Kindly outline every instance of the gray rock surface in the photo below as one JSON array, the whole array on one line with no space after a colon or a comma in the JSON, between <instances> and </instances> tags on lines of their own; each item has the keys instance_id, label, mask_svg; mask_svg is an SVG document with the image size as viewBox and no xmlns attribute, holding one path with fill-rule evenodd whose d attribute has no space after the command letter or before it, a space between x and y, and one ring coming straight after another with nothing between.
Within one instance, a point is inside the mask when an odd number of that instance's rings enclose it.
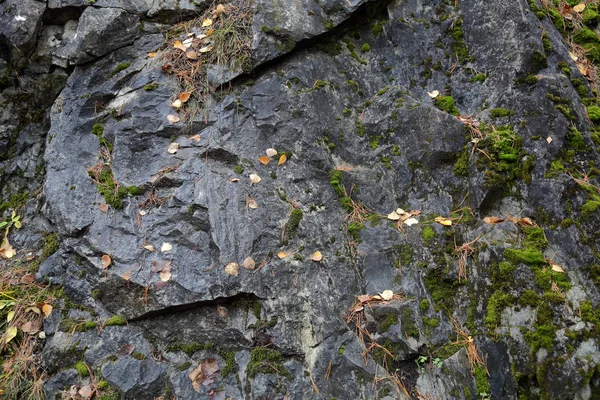
<instances>
[{"instance_id":1,"label":"gray rock surface","mask_svg":"<svg viewBox=\"0 0 600 400\"><path fill-rule=\"evenodd\" d=\"M202 108L191 100L180 112L171 105L184 89L165 73L165 32L169 25L203 14L210 3L185 1L68 0L29 3L26 25L0 24L0 150L2 200L27 192L25 228L13 236L16 247L38 244L46 231L58 234L60 249L41 264L38 277L63 286L65 294L44 326L47 338L42 356L50 378L44 387L50 399L67 387L87 383L72 367L83 361L104 384L99 394L118 394L127 399L175 398L180 399L400 399L417 397L446 399L529 398L595 398L600 392L598 263L600 211L587 209L593 191L568 174L585 171L589 184L598 186L597 129L588 118L580 87L592 90L571 59L559 33L548 17L539 20L526 2L438 1L255 1L252 19L253 72L244 75L211 65L207 83L221 86L204 92ZM468 125L427 93L436 90L452 98L459 114L480 120L484 138L470 136ZM94 168L105 170L119 198L111 201L94 177ZM397 224L385 217L398 208L415 211L416 225ZM357 295L376 295L387 290L398 293L394 300L357 304ZM189 374L210 360L218 365L194 387ZM280 154L265 166L257 160L271 147L287 155L287 162L277 166ZM471 342L487 362L473 369L466 354ZM485 216L530 218L535 227L524 221L486 224ZM0 22L14 20L9 0L0 3ZM453 218L450 228L434 222L437 216ZM545 258L561 266L565 273L552 272ZM241 266L248 256L257 263L254 269ZM237 275L226 272L231 262L240 265ZM324 255L320 263L310 260L316 250ZM508 116L493 116L496 108L509 110ZM20 57L30 61L13 74ZM101 266L104 254L112 258L109 268ZM529 74L539 78L530 85L522 82ZM180 145L175 153L167 151L172 142Z\"/></svg>"}]
</instances>

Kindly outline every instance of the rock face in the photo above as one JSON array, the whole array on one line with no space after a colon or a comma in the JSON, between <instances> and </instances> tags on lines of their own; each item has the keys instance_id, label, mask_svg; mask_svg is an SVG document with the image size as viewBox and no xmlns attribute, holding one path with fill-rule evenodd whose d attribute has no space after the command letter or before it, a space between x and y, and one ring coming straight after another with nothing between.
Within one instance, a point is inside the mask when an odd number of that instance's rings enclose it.
<instances>
[{"instance_id":1,"label":"rock face","mask_svg":"<svg viewBox=\"0 0 600 400\"><path fill-rule=\"evenodd\" d=\"M29 226L13 238L18 247L39 241L42 231L57 233L61 248L41 265L38 277L63 286L67 297L54 307L61 311L45 321L46 342L43 354L49 378L45 388L48 399L58 397L66 386L97 383L99 395L136 399L172 398L183 399L400 399L593 398L600 396L600 322L598 285L600 244L599 136L593 121L597 93L575 64L558 29L534 1L400 1L254 1L251 72L229 74L230 81L202 93L203 104L189 102L179 111L171 104L186 88L164 73L171 25L181 19L187 21L215 7L209 2L133 1L0 1L0 137L2 198L26 200ZM82 361L94 371L94 378L81 378L73 367ZM397 222L385 217L400 207L418 222L411 225L401 211ZM279 151L267 164L257 161L270 147ZM388 302L372 296L387 290L397 294ZM322 261L310 260L320 250Z\"/></svg>"}]
</instances>

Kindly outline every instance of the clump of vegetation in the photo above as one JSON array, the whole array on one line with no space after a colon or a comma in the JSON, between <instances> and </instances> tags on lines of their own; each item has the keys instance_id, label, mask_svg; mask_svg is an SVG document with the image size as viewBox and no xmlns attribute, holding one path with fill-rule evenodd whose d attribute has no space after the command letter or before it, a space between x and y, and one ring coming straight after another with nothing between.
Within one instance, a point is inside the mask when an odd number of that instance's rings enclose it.
<instances>
[{"instance_id":1,"label":"clump of vegetation","mask_svg":"<svg viewBox=\"0 0 600 400\"><path fill-rule=\"evenodd\" d=\"M286 235L289 239L293 239L296 235L300 222L303 217L303 212L300 208L296 208L292 210L291 215L285 227L285 231Z\"/></svg>"},{"instance_id":2,"label":"clump of vegetation","mask_svg":"<svg viewBox=\"0 0 600 400\"><path fill-rule=\"evenodd\" d=\"M454 99L450 96L440 96L435 99L435 104L437 108L450 114L456 116L460 115L460 111L456 108L454 101Z\"/></svg>"},{"instance_id":3,"label":"clump of vegetation","mask_svg":"<svg viewBox=\"0 0 600 400\"><path fill-rule=\"evenodd\" d=\"M287 377L291 377L290 373L283 365L283 356L278 350L262 347L256 347L251 351L247 369L248 377L253 379L258 373L267 374L272 374L276 373L280 376Z\"/></svg>"},{"instance_id":4,"label":"clump of vegetation","mask_svg":"<svg viewBox=\"0 0 600 400\"><path fill-rule=\"evenodd\" d=\"M510 116L514 113L512 111L504 108L495 108L490 111L490 116L493 118L498 118Z\"/></svg>"},{"instance_id":5,"label":"clump of vegetation","mask_svg":"<svg viewBox=\"0 0 600 400\"><path fill-rule=\"evenodd\" d=\"M367 43L365 43L361 46L360 51L363 53L369 52L371 49L370 45Z\"/></svg>"},{"instance_id":6,"label":"clump of vegetation","mask_svg":"<svg viewBox=\"0 0 600 400\"><path fill-rule=\"evenodd\" d=\"M124 70L129 68L131 65L131 63L129 62L125 62L120 64L119 64L115 67L110 76L112 76L111 77Z\"/></svg>"},{"instance_id":7,"label":"clump of vegetation","mask_svg":"<svg viewBox=\"0 0 600 400\"><path fill-rule=\"evenodd\" d=\"M125 325L127 324L127 320L123 317L118 315L115 315L107 320L104 324L104 326L114 326Z\"/></svg>"}]
</instances>

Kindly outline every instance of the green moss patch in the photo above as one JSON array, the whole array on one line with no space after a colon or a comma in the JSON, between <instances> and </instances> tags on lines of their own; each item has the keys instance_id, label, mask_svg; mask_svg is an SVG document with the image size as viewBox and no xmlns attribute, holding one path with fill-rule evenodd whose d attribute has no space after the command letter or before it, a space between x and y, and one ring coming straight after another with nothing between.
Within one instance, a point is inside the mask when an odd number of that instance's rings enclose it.
<instances>
[{"instance_id":1,"label":"green moss patch","mask_svg":"<svg viewBox=\"0 0 600 400\"><path fill-rule=\"evenodd\" d=\"M256 347L251 352L247 368L248 378L254 378L258 373L267 374L272 374L277 373L278 375L291 378L291 374L283 365L283 355L278 351L273 349L261 347Z\"/></svg>"},{"instance_id":2,"label":"green moss patch","mask_svg":"<svg viewBox=\"0 0 600 400\"><path fill-rule=\"evenodd\" d=\"M104 326L111 326L126 325L127 321L124 317L116 315L107 320L104 324Z\"/></svg>"},{"instance_id":3,"label":"green moss patch","mask_svg":"<svg viewBox=\"0 0 600 400\"><path fill-rule=\"evenodd\" d=\"M456 107L454 103L454 99L450 96L440 96L435 99L435 104L437 108L450 114L456 116L460 115L460 112Z\"/></svg>"}]
</instances>

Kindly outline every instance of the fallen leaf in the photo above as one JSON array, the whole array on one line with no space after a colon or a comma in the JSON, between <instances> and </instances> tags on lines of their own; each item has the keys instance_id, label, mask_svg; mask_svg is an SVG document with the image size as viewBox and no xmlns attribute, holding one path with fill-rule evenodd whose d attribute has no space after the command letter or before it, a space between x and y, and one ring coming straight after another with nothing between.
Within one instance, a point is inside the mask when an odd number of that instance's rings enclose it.
<instances>
[{"instance_id":1,"label":"fallen leaf","mask_svg":"<svg viewBox=\"0 0 600 400\"><path fill-rule=\"evenodd\" d=\"M278 258L283 259L289 256L288 254L282 251L279 251L277 254Z\"/></svg>"},{"instance_id":2,"label":"fallen leaf","mask_svg":"<svg viewBox=\"0 0 600 400\"><path fill-rule=\"evenodd\" d=\"M10 311L7 315L7 323L11 322L13 319L15 315L15 311Z\"/></svg>"},{"instance_id":3,"label":"fallen leaf","mask_svg":"<svg viewBox=\"0 0 600 400\"><path fill-rule=\"evenodd\" d=\"M153 58L157 56L157 52L149 52L151 53L147 53L148 58Z\"/></svg>"},{"instance_id":4,"label":"fallen leaf","mask_svg":"<svg viewBox=\"0 0 600 400\"><path fill-rule=\"evenodd\" d=\"M24 311L28 312L30 311L35 313L39 315L41 314L41 312L39 308L34 306L30 307L29 307Z\"/></svg>"},{"instance_id":5,"label":"fallen leaf","mask_svg":"<svg viewBox=\"0 0 600 400\"><path fill-rule=\"evenodd\" d=\"M178 150L180 146L180 144L176 142L173 142L169 144L168 149L168 153L173 154L177 153Z\"/></svg>"},{"instance_id":6,"label":"fallen leaf","mask_svg":"<svg viewBox=\"0 0 600 400\"><path fill-rule=\"evenodd\" d=\"M170 243L166 242L164 242L161 247L161 252L167 252L171 250L172 250L172 245Z\"/></svg>"},{"instance_id":7,"label":"fallen leaf","mask_svg":"<svg viewBox=\"0 0 600 400\"><path fill-rule=\"evenodd\" d=\"M41 339L45 339L46 337L46 335L44 331L40 331L42 332L39 332L38 337Z\"/></svg>"},{"instance_id":8,"label":"fallen leaf","mask_svg":"<svg viewBox=\"0 0 600 400\"><path fill-rule=\"evenodd\" d=\"M52 312L53 308L52 305L48 304L44 304L42 307L42 311L44 314L46 318L48 318Z\"/></svg>"},{"instance_id":9,"label":"fallen leaf","mask_svg":"<svg viewBox=\"0 0 600 400\"><path fill-rule=\"evenodd\" d=\"M360 305L356 305L353 309L353 312L359 312L364 310L364 307Z\"/></svg>"},{"instance_id":10,"label":"fallen leaf","mask_svg":"<svg viewBox=\"0 0 600 400\"><path fill-rule=\"evenodd\" d=\"M408 219L404 221L404 224L411 226L415 224L418 224L418 220L415 218L408 218Z\"/></svg>"},{"instance_id":11,"label":"fallen leaf","mask_svg":"<svg viewBox=\"0 0 600 400\"><path fill-rule=\"evenodd\" d=\"M517 224L523 226L535 226L535 225L531 219L527 217L523 218L522 218L517 221Z\"/></svg>"},{"instance_id":12,"label":"fallen leaf","mask_svg":"<svg viewBox=\"0 0 600 400\"><path fill-rule=\"evenodd\" d=\"M169 123L174 124L180 121L180 119L177 115L173 115L171 114L167 116Z\"/></svg>"},{"instance_id":13,"label":"fallen leaf","mask_svg":"<svg viewBox=\"0 0 600 400\"><path fill-rule=\"evenodd\" d=\"M28 321L21 326L21 330L25 333L31 334L35 334L40 331L39 330L40 326L30 321Z\"/></svg>"},{"instance_id":14,"label":"fallen leaf","mask_svg":"<svg viewBox=\"0 0 600 400\"><path fill-rule=\"evenodd\" d=\"M101 261L102 269L106 269L111 265L112 261L111 257L110 256L105 254L105 255L102 256Z\"/></svg>"},{"instance_id":15,"label":"fallen leaf","mask_svg":"<svg viewBox=\"0 0 600 400\"><path fill-rule=\"evenodd\" d=\"M581 63L578 63L576 64L579 71L582 75L587 76L588 71L587 70L587 66Z\"/></svg>"},{"instance_id":16,"label":"fallen leaf","mask_svg":"<svg viewBox=\"0 0 600 400\"><path fill-rule=\"evenodd\" d=\"M239 182L239 178L229 178L228 181L234 183L235 183Z\"/></svg>"},{"instance_id":17,"label":"fallen leaf","mask_svg":"<svg viewBox=\"0 0 600 400\"><path fill-rule=\"evenodd\" d=\"M228 275L237 277L239 273L239 264L234 262L227 264L225 268L225 271Z\"/></svg>"},{"instance_id":18,"label":"fallen leaf","mask_svg":"<svg viewBox=\"0 0 600 400\"><path fill-rule=\"evenodd\" d=\"M150 244L143 246L143 248L151 252L155 251L154 247Z\"/></svg>"},{"instance_id":19,"label":"fallen leaf","mask_svg":"<svg viewBox=\"0 0 600 400\"><path fill-rule=\"evenodd\" d=\"M250 180L252 184L256 184L260 182L261 182L262 179L256 174L251 174L249 177Z\"/></svg>"},{"instance_id":20,"label":"fallen leaf","mask_svg":"<svg viewBox=\"0 0 600 400\"><path fill-rule=\"evenodd\" d=\"M394 295L393 291L389 290L384 290L380 295L383 300L388 301L392 299Z\"/></svg>"},{"instance_id":21,"label":"fallen leaf","mask_svg":"<svg viewBox=\"0 0 600 400\"><path fill-rule=\"evenodd\" d=\"M213 28L209 29L206 33L207 38L208 37L212 35L214 33L215 29Z\"/></svg>"},{"instance_id":22,"label":"fallen leaf","mask_svg":"<svg viewBox=\"0 0 600 400\"><path fill-rule=\"evenodd\" d=\"M374 300L380 300L382 299L380 295L373 295L372 298Z\"/></svg>"},{"instance_id":23,"label":"fallen leaf","mask_svg":"<svg viewBox=\"0 0 600 400\"><path fill-rule=\"evenodd\" d=\"M186 57L189 59L193 60L197 60L198 58L198 56L196 52L192 50L186 52Z\"/></svg>"},{"instance_id":24,"label":"fallen leaf","mask_svg":"<svg viewBox=\"0 0 600 400\"><path fill-rule=\"evenodd\" d=\"M386 216L390 220L396 221L400 219L400 215L395 211L394 211Z\"/></svg>"},{"instance_id":25,"label":"fallen leaf","mask_svg":"<svg viewBox=\"0 0 600 400\"><path fill-rule=\"evenodd\" d=\"M189 46L184 45L182 42L177 40L176 42L175 40L173 47L179 49L183 51L186 51Z\"/></svg>"},{"instance_id":26,"label":"fallen leaf","mask_svg":"<svg viewBox=\"0 0 600 400\"><path fill-rule=\"evenodd\" d=\"M129 281L131 278L131 271L129 270L125 272L124 271L123 278L124 280Z\"/></svg>"},{"instance_id":27,"label":"fallen leaf","mask_svg":"<svg viewBox=\"0 0 600 400\"><path fill-rule=\"evenodd\" d=\"M35 274L31 273L30 274L26 274L21 277L20 282L23 284L31 284L35 282Z\"/></svg>"},{"instance_id":28,"label":"fallen leaf","mask_svg":"<svg viewBox=\"0 0 600 400\"><path fill-rule=\"evenodd\" d=\"M496 217L485 217L483 220L484 223L489 224L496 224L504 222L505 220L504 218Z\"/></svg>"},{"instance_id":29,"label":"fallen leaf","mask_svg":"<svg viewBox=\"0 0 600 400\"><path fill-rule=\"evenodd\" d=\"M444 226L451 226L452 224L452 220L447 218L441 217L436 217L435 220L435 222L437 222Z\"/></svg>"},{"instance_id":30,"label":"fallen leaf","mask_svg":"<svg viewBox=\"0 0 600 400\"><path fill-rule=\"evenodd\" d=\"M144 216L148 213L144 210L140 210L139 213L140 216Z\"/></svg>"},{"instance_id":31,"label":"fallen leaf","mask_svg":"<svg viewBox=\"0 0 600 400\"><path fill-rule=\"evenodd\" d=\"M257 209L259 206L256 200L249 198L251 199L247 199L246 202L247 207L251 209Z\"/></svg>"},{"instance_id":32,"label":"fallen leaf","mask_svg":"<svg viewBox=\"0 0 600 400\"><path fill-rule=\"evenodd\" d=\"M170 268L168 269L164 268L159 274L160 280L164 282L166 282L170 280L172 275L171 272Z\"/></svg>"},{"instance_id":33,"label":"fallen leaf","mask_svg":"<svg viewBox=\"0 0 600 400\"><path fill-rule=\"evenodd\" d=\"M217 311L220 317L221 316L223 318L227 317L228 313L228 311L226 307L219 305L217 307Z\"/></svg>"},{"instance_id":34,"label":"fallen leaf","mask_svg":"<svg viewBox=\"0 0 600 400\"><path fill-rule=\"evenodd\" d=\"M569 55L573 61L577 61L578 60L578 56L577 56L573 53L569 51Z\"/></svg>"},{"instance_id":35,"label":"fallen leaf","mask_svg":"<svg viewBox=\"0 0 600 400\"><path fill-rule=\"evenodd\" d=\"M265 165L270 164L268 163L272 160L267 156L261 156L258 160L261 164Z\"/></svg>"},{"instance_id":36,"label":"fallen leaf","mask_svg":"<svg viewBox=\"0 0 600 400\"><path fill-rule=\"evenodd\" d=\"M87 384L80 388L78 392L79 396L81 396L84 400L91 399L95 391L91 384Z\"/></svg>"},{"instance_id":37,"label":"fallen leaf","mask_svg":"<svg viewBox=\"0 0 600 400\"><path fill-rule=\"evenodd\" d=\"M256 263L255 262L252 257L247 257L243 262L243 266L246 270L253 271L255 268Z\"/></svg>"},{"instance_id":38,"label":"fallen leaf","mask_svg":"<svg viewBox=\"0 0 600 400\"><path fill-rule=\"evenodd\" d=\"M546 140L548 144L552 143L553 140L551 136L548 136Z\"/></svg>"},{"instance_id":39,"label":"fallen leaf","mask_svg":"<svg viewBox=\"0 0 600 400\"><path fill-rule=\"evenodd\" d=\"M550 262L550 266L551 264L552 271L556 272L563 273L565 272L563 268L559 265L551 261Z\"/></svg>"},{"instance_id":40,"label":"fallen leaf","mask_svg":"<svg viewBox=\"0 0 600 400\"><path fill-rule=\"evenodd\" d=\"M188 139L193 140L196 142L200 142L201 141L201 137L200 134L195 134L197 135L194 135L188 138Z\"/></svg>"},{"instance_id":41,"label":"fallen leaf","mask_svg":"<svg viewBox=\"0 0 600 400\"><path fill-rule=\"evenodd\" d=\"M183 103L187 102L189 99L191 95L189 92L184 92L179 95L179 100Z\"/></svg>"},{"instance_id":42,"label":"fallen leaf","mask_svg":"<svg viewBox=\"0 0 600 400\"><path fill-rule=\"evenodd\" d=\"M372 296L370 295L360 295L356 297L360 303L364 303L369 301L372 300Z\"/></svg>"},{"instance_id":43,"label":"fallen leaf","mask_svg":"<svg viewBox=\"0 0 600 400\"><path fill-rule=\"evenodd\" d=\"M580 13L584 11L586 7L586 5L585 3L581 3L577 5L576 4L573 8L573 11Z\"/></svg>"},{"instance_id":44,"label":"fallen leaf","mask_svg":"<svg viewBox=\"0 0 600 400\"><path fill-rule=\"evenodd\" d=\"M321 252L319 251L317 251L311 255L311 260L316 262L320 262L321 261L323 257Z\"/></svg>"},{"instance_id":45,"label":"fallen leaf","mask_svg":"<svg viewBox=\"0 0 600 400\"><path fill-rule=\"evenodd\" d=\"M188 37L183 41L183 45L190 47L192 45L193 41L193 37L190 37L194 35L188 35Z\"/></svg>"},{"instance_id":46,"label":"fallen leaf","mask_svg":"<svg viewBox=\"0 0 600 400\"><path fill-rule=\"evenodd\" d=\"M270 148L266 150L266 155L269 157L274 157L278 152L274 148Z\"/></svg>"},{"instance_id":47,"label":"fallen leaf","mask_svg":"<svg viewBox=\"0 0 600 400\"><path fill-rule=\"evenodd\" d=\"M9 328L8 329L5 336L5 344L9 343L13 338L17 335L18 331L17 327L13 326Z\"/></svg>"},{"instance_id":48,"label":"fallen leaf","mask_svg":"<svg viewBox=\"0 0 600 400\"><path fill-rule=\"evenodd\" d=\"M427 93L430 97L430 98L434 99L439 96L440 92L437 90L435 90L431 92L427 92Z\"/></svg>"},{"instance_id":49,"label":"fallen leaf","mask_svg":"<svg viewBox=\"0 0 600 400\"><path fill-rule=\"evenodd\" d=\"M171 261L167 260L154 260L152 263L152 272L157 273L158 273L166 269L170 270L171 268Z\"/></svg>"},{"instance_id":50,"label":"fallen leaf","mask_svg":"<svg viewBox=\"0 0 600 400\"><path fill-rule=\"evenodd\" d=\"M212 19L208 18L206 18L205 20L204 18L202 25L203 27L207 27L211 26L213 22Z\"/></svg>"},{"instance_id":51,"label":"fallen leaf","mask_svg":"<svg viewBox=\"0 0 600 400\"><path fill-rule=\"evenodd\" d=\"M198 392L202 391L201 390L201 386L207 386L211 384L215 381L214 375L218 373L220 369L217 362L215 358L209 358L201 361L196 369L195 369L188 375L192 383L193 388Z\"/></svg>"},{"instance_id":52,"label":"fallen leaf","mask_svg":"<svg viewBox=\"0 0 600 400\"><path fill-rule=\"evenodd\" d=\"M173 100L172 107L176 108L180 108L182 106L182 102L178 99L174 101Z\"/></svg>"},{"instance_id":53,"label":"fallen leaf","mask_svg":"<svg viewBox=\"0 0 600 400\"><path fill-rule=\"evenodd\" d=\"M119 348L116 354L117 358L121 359L126 357L133 353L135 346L131 344L126 344Z\"/></svg>"},{"instance_id":54,"label":"fallen leaf","mask_svg":"<svg viewBox=\"0 0 600 400\"><path fill-rule=\"evenodd\" d=\"M287 161L287 157L286 154L284 154L279 158L278 165L279 166L286 162Z\"/></svg>"},{"instance_id":55,"label":"fallen leaf","mask_svg":"<svg viewBox=\"0 0 600 400\"><path fill-rule=\"evenodd\" d=\"M109 209L109 208L108 204L103 203L98 206L99 210L105 213L107 213Z\"/></svg>"},{"instance_id":56,"label":"fallen leaf","mask_svg":"<svg viewBox=\"0 0 600 400\"><path fill-rule=\"evenodd\" d=\"M205 53L210 51L211 49L212 51L212 45L208 45L210 46L206 46L199 49L200 54L201 53Z\"/></svg>"},{"instance_id":57,"label":"fallen leaf","mask_svg":"<svg viewBox=\"0 0 600 400\"><path fill-rule=\"evenodd\" d=\"M4 258L9 259L13 257L16 253L15 249L11 246L9 242L7 237L5 237L2 242L1 246L0 247L0 255Z\"/></svg>"},{"instance_id":58,"label":"fallen leaf","mask_svg":"<svg viewBox=\"0 0 600 400\"><path fill-rule=\"evenodd\" d=\"M215 10L215 13L218 14L218 15L226 12L225 6L223 4L218 4Z\"/></svg>"}]
</instances>

